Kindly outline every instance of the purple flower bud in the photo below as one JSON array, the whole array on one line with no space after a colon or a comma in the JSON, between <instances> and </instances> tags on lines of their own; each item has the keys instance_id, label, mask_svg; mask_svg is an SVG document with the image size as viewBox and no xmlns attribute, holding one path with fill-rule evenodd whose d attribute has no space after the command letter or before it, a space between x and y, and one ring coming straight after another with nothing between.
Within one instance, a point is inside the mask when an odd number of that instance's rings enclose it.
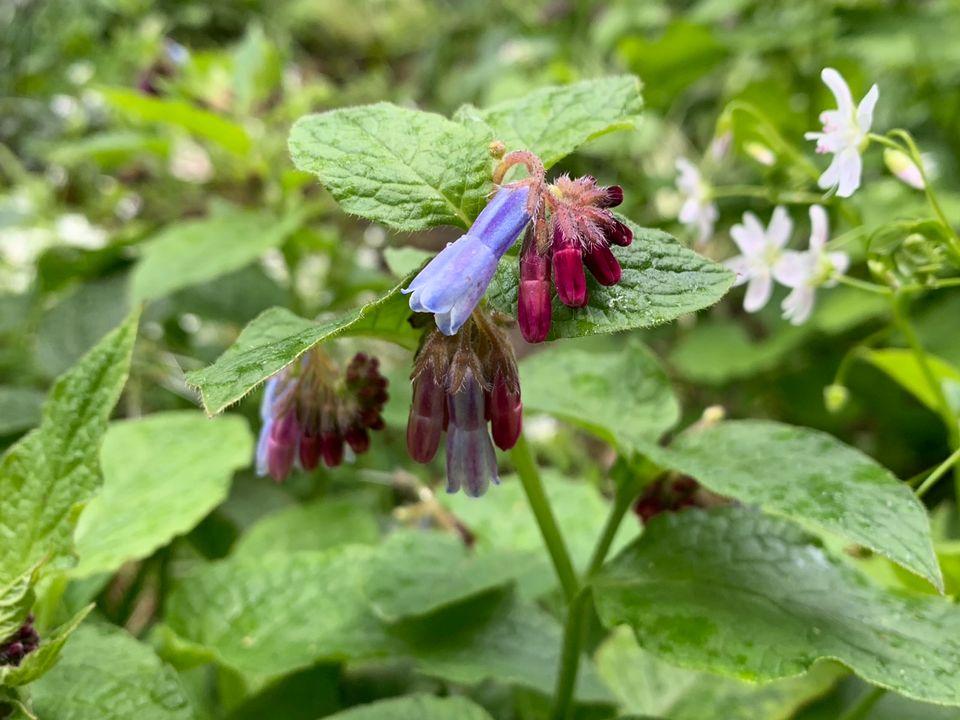
<instances>
[{"instance_id":1,"label":"purple flower bud","mask_svg":"<svg viewBox=\"0 0 960 720\"><path fill-rule=\"evenodd\" d=\"M312 471L318 466L321 455L321 444L319 436L311 432L306 432L300 437L299 450L299 456L301 467L306 471Z\"/></svg>"},{"instance_id":2,"label":"purple flower bud","mask_svg":"<svg viewBox=\"0 0 960 720\"><path fill-rule=\"evenodd\" d=\"M342 463L344 450L343 439L337 431L325 431L320 433L321 452L325 465L332 468L338 466Z\"/></svg>"},{"instance_id":3,"label":"purple flower bud","mask_svg":"<svg viewBox=\"0 0 960 720\"><path fill-rule=\"evenodd\" d=\"M370 440L369 435L364 427L355 426L348 429L344 435L344 439L354 452L358 454L365 452L369 448Z\"/></svg>"},{"instance_id":4,"label":"purple flower bud","mask_svg":"<svg viewBox=\"0 0 960 720\"><path fill-rule=\"evenodd\" d=\"M407 447L412 458L417 462L426 463L432 460L439 446L441 436L446 424L446 394L444 388L435 379L432 365L428 365L425 370L418 374L413 383L413 398L408 419L407 432Z\"/></svg>"},{"instance_id":5,"label":"purple flower bud","mask_svg":"<svg viewBox=\"0 0 960 720\"><path fill-rule=\"evenodd\" d=\"M558 295L561 301L569 307L582 307L586 305L588 300L585 274L581 249L575 241L567 238L558 226L554 232L552 261L554 278Z\"/></svg>"},{"instance_id":6,"label":"purple flower bud","mask_svg":"<svg viewBox=\"0 0 960 720\"><path fill-rule=\"evenodd\" d=\"M531 220L527 205L529 188L525 186L508 186L500 189L466 234L445 248L420 272L403 292L411 294L409 304L413 311L434 313L437 327L446 335L454 335L470 315L485 292L499 260L514 242L522 229Z\"/></svg>"},{"instance_id":7,"label":"purple flower bud","mask_svg":"<svg viewBox=\"0 0 960 720\"><path fill-rule=\"evenodd\" d=\"M584 256L584 261L587 267L601 285L610 286L618 283L621 277L621 267L607 244L592 245Z\"/></svg>"},{"instance_id":8,"label":"purple flower bud","mask_svg":"<svg viewBox=\"0 0 960 720\"><path fill-rule=\"evenodd\" d=\"M525 340L532 343L542 342L548 336L552 317L552 307L551 300L552 290L551 281L550 258L539 253L534 243L530 243L523 251L520 258L520 279L518 295L518 310L517 317L521 332Z\"/></svg>"},{"instance_id":9,"label":"purple flower bud","mask_svg":"<svg viewBox=\"0 0 960 720\"><path fill-rule=\"evenodd\" d=\"M516 443L522 431L523 406L520 395L519 387L512 389L502 373L497 373L489 398L489 415L493 440L497 447L505 451L511 449Z\"/></svg>"},{"instance_id":10,"label":"purple flower bud","mask_svg":"<svg viewBox=\"0 0 960 720\"><path fill-rule=\"evenodd\" d=\"M291 471L296 454L300 431L295 412L290 412L272 422L267 442L266 464L268 472L276 482L281 482L287 478Z\"/></svg>"},{"instance_id":11,"label":"purple flower bud","mask_svg":"<svg viewBox=\"0 0 960 720\"><path fill-rule=\"evenodd\" d=\"M598 204L598 206L605 209L618 206L623 202L624 196L623 188L619 185L607 186L605 195Z\"/></svg>"},{"instance_id":12,"label":"purple flower bud","mask_svg":"<svg viewBox=\"0 0 960 720\"><path fill-rule=\"evenodd\" d=\"M466 494L472 497L478 497L484 494L490 482L499 483L495 453L486 427L484 391L479 381L475 378L471 369L466 368L460 387L448 394L447 399L450 422L447 437L447 493L453 493L463 488Z\"/></svg>"}]
</instances>

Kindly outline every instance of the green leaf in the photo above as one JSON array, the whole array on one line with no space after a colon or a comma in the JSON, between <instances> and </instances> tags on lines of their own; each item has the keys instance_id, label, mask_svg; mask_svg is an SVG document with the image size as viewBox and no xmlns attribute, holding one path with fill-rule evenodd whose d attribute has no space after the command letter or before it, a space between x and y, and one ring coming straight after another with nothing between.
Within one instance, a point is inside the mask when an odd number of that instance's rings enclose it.
<instances>
[{"instance_id":1,"label":"green leaf","mask_svg":"<svg viewBox=\"0 0 960 720\"><path fill-rule=\"evenodd\" d=\"M621 283L608 287L599 286L588 273L589 300L586 307L575 309L566 307L555 297L553 303L553 320L549 339L576 337L654 326L674 320L681 315L699 310L716 303L731 287L734 277L728 270L685 248L671 236L659 230L641 228L626 220L634 233L634 242L627 248L612 248L623 269ZM519 282L517 259L508 257L500 264L488 289L487 297L494 308L511 316L516 315Z\"/></svg>"},{"instance_id":2,"label":"green leaf","mask_svg":"<svg viewBox=\"0 0 960 720\"><path fill-rule=\"evenodd\" d=\"M132 122L168 125L186 130L195 136L212 142L237 155L243 156L248 154L252 148L252 142L245 129L240 125L212 112L203 109L192 103L177 99L153 97L132 89L120 88L101 88L100 90L108 104Z\"/></svg>"},{"instance_id":3,"label":"green leaf","mask_svg":"<svg viewBox=\"0 0 960 720\"><path fill-rule=\"evenodd\" d=\"M18 576L7 582L0 584L0 643L19 630L33 605L35 598L33 589L39 567L33 567L26 570Z\"/></svg>"},{"instance_id":4,"label":"green leaf","mask_svg":"<svg viewBox=\"0 0 960 720\"><path fill-rule=\"evenodd\" d=\"M440 225L451 225L468 228L483 206L491 189L491 159L487 151L489 129L477 126L469 128L438 115L399 107L388 103L346 108L300 118L292 128L289 139L290 154L298 168L316 175L345 211L402 231L419 230Z\"/></svg>"},{"instance_id":5,"label":"green leaf","mask_svg":"<svg viewBox=\"0 0 960 720\"><path fill-rule=\"evenodd\" d=\"M176 223L167 227L145 242L143 255L131 275L130 292L134 302L159 298L181 289L206 282L243 268L254 261L267 250L280 244L303 222L300 213L292 213L281 219L267 211L253 211L227 207L204 219Z\"/></svg>"},{"instance_id":6,"label":"green leaf","mask_svg":"<svg viewBox=\"0 0 960 720\"><path fill-rule=\"evenodd\" d=\"M55 668L31 686L32 707L39 717L67 720L193 720L195 716L182 683L173 670L160 661L150 647L139 642L121 629L88 624L78 629L64 650L62 659Z\"/></svg>"},{"instance_id":7,"label":"green leaf","mask_svg":"<svg viewBox=\"0 0 960 720\"><path fill-rule=\"evenodd\" d=\"M385 262L391 273L398 277L404 277L421 267L435 255L423 249L412 247L387 247L383 252Z\"/></svg>"},{"instance_id":8,"label":"green leaf","mask_svg":"<svg viewBox=\"0 0 960 720\"><path fill-rule=\"evenodd\" d=\"M352 708L330 716L329 720L492 720L490 716L484 709L465 698L456 696L442 698L423 695L410 695L380 701Z\"/></svg>"},{"instance_id":9,"label":"green leaf","mask_svg":"<svg viewBox=\"0 0 960 720\"><path fill-rule=\"evenodd\" d=\"M527 358L520 365L522 396L525 409L547 413L584 428L611 444L625 451L640 450L655 442L679 420L679 406L666 375L651 352L639 342L631 342L614 350L592 352L567 346L550 348Z\"/></svg>"},{"instance_id":10,"label":"green leaf","mask_svg":"<svg viewBox=\"0 0 960 720\"><path fill-rule=\"evenodd\" d=\"M165 619L170 628L184 640L212 651L219 661L249 676L280 676L324 659L364 658L383 654L397 645L367 607L359 587L372 550L355 546L346 546L335 550L233 558L205 566L179 584L169 596Z\"/></svg>"},{"instance_id":11,"label":"green leaf","mask_svg":"<svg viewBox=\"0 0 960 720\"><path fill-rule=\"evenodd\" d=\"M104 338L55 384L44 407L41 424L8 450L0 461L0 577L15 577L45 558L54 559L70 552L73 528L81 505L96 491L101 482L98 454L109 416L125 384L140 312L133 312L123 324Z\"/></svg>"},{"instance_id":12,"label":"green leaf","mask_svg":"<svg viewBox=\"0 0 960 720\"><path fill-rule=\"evenodd\" d=\"M299 504L278 510L265 516L250 528L238 541L232 552L233 557L244 556L253 557L271 554L284 554L307 550L322 550L348 544L374 545L379 538L380 533L377 521L373 514L353 498L326 499L306 504Z\"/></svg>"},{"instance_id":13,"label":"green leaf","mask_svg":"<svg viewBox=\"0 0 960 720\"><path fill-rule=\"evenodd\" d=\"M439 609L504 586L515 578L517 567L508 553L471 555L459 538L438 532L406 531L394 533L378 549L370 564L363 585L364 593L374 612L386 622L396 622L402 619L429 615Z\"/></svg>"},{"instance_id":14,"label":"green leaf","mask_svg":"<svg viewBox=\"0 0 960 720\"><path fill-rule=\"evenodd\" d=\"M283 308L271 308L260 315L245 328L234 344L209 367L189 373L186 378L188 384L198 389L207 412L212 415L220 412L318 343L344 336L368 336L390 341L410 349L415 349L420 333L412 329L407 320L411 313L406 298L399 292L410 280L406 277L400 284L380 299L330 321L318 323L304 319Z\"/></svg>"},{"instance_id":15,"label":"green leaf","mask_svg":"<svg viewBox=\"0 0 960 720\"><path fill-rule=\"evenodd\" d=\"M249 465L253 456L253 439L245 419L232 415L212 421L196 410L154 414L142 419L114 423L107 432L101 453L104 482L100 493L91 500L80 516L75 533L75 543L79 561L70 574L78 578L117 570L124 562L145 558L177 536L189 531L226 498L234 471Z\"/></svg>"},{"instance_id":16,"label":"green leaf","mask_svg":"<svg viewBox=\"0 0 960 720\"><path fill-rule=\"evenodd\" d=\"M506 553L522 553L527 559L516 558L515 562L520 591L526 597L537 597L556 587L556 575L547 558L547 551L519 481L513 476L505 476L498 487L492 488L480 503L461 494L443 496L438 499L474 534L476 552L502 556ZM611 506L592 485L584 482L573 482L551 470L542 470L542 477L546 492L576 569L585 570ZM638 531L638 524L627 521L622 524L613 544L614 549L624 546Z\"/></svg>"},{"instance_id":17,"label":"green leaf","mask_svg":"<svg viewBox=\"0 0 960 720\"><path fill-rule=\"evenodd\" d=\"M42 403L45 396L42 392L29 388L5 386L0 386L0 436L21 432L34 426L40 421Z\"/></svg>"},{"instance_id":18,"label":"green leaf","mask_svg":"<svg viewBox=\"0 0 960 720\"><path fill-rule=\"evenodd\" d=\"M828 691L844 672L837 664L817 663L804 675L759 685L732 678L678 668L663 661L639 647L632 633L625 628L618 628L598 649L596 657L598 672L613 690L625 711L675 720L701 720L712 717L728 720L789 720L799 708Z\"/></svg>"},{"instance_id":19,"label":"green leaf","mask_svg":"<svg viewBox=\"0 0 960 720\"><path fill-rule=\"evenodd\" d=\"M940 412L940 407L937 397L929 385L920 364L912 352L906 349L889 348L876 350L863 350L862 357L887 375L934 412ZM941 385L953 411L960 415L960 370L945 360L932 355L927 355L927 362L934 377Z\"/></svg>"},{"instance_id":20,"label":"green leaf","mask_svg":"<svg viewBox=\"0 0 960 720\"><path fill-rule=\"evenodd\" d=\"M55 630L47 637L43 638L39 647L34 651L26 655L19 666L0 666L0 686L4 685L13 687L22 686L33 682L50 671L57 663L64 645L77 629L94 607L89 605L78 612L66 623Z\"/></svg>"},{"instance_id":21,"label":"green leaf","mask_svg":"<svg viewBox=\"0 0 960 720\"><path fill-rule=\"evenodd\" d=\"M520 98L504 102L482 111L468 106L458 111L456 118L466 122L479 120L491 128L494 138L504 142L508 150L528 150L537 154L548 168L590 140L617 130L634 128L642 112L641 82L635 76L615 76L578 82L569 85L540 88Z\"/></svg>"},{"instance_id":22,"label":"green leaf","mask_svg":"<svg viewBox=\"0 0 960 720\"><path fill-rule=\"evenodd\" d=\"M651 458L659 464L692 476L710 489L827 531L875 551L929 581L942 592L943 580L933 549L929 521L924 508L907 486L862 452L845 445L826 433L767 421L730 421L703 428L695 428L678 436L668 448L649 448Z\"/></svg>"},{"instance_id":23,"label":"green leaf","mask_svg":"<svg viewBox=\"0 0 960 720\"><path fill-rule=\"evenodd\" d=\"M709 512L697 510L659 515L646 528L641 537L605 566L594 582L594 595L599 616L608 627L626 623L633 628L642 647L673 665L763 682L798 675L820 658L836 659L868 681L916 699L960 706L960 607L942 597L890 592L873 585L856 571L828 556L816 540L787 520L765 516L747 508L733 507Z\"/></svg>"}]
</instances>

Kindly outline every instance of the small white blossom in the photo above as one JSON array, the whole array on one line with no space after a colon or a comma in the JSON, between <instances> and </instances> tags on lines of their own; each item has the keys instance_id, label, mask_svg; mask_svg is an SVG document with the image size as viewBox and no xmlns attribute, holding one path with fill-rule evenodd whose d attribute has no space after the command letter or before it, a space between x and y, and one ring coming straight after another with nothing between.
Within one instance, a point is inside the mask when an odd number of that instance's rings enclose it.
<instances>
[{"instance_id":1,"label":"small white blossom","mask_svg":"<svg viewBox=\"0 0 960 720\"><path fill-rule=\"evenodd\" d=\"M924 179L917 164L906 153L888 147L884 152L884 160L887 167L896 177L906 184L921 191L925 188ZM924 174L929 178L936 173L936 162L929 154L921 154Z\"/></svg>"},{"instance_id":2,"label":"small white blossom","mask_svg":"<svg viewBox=\"0 0 960 720\"><path fill-rule=\"evenodd\" d=\"M830 153L835 156L827 169L820 177L818 183L822 189L837 188L837 196L850 197L860 185L862 166L861 152L865 146L872 125L874 108L880 94L877 85L873 85L858 106L854 106L850 89L843 77L834 68L824 68L820 77L834 95L838 106L836 110L825 111L819 116L823 126L823 132L807 132L804 137L809 140L817 140L817 153Z\"/></svg>"},{"instance_id":3,"label":"small white blossom","mask_svg":"<svg viewBox=\"0 0 960 720\"><path fill-rule=\"evenodd\" d=\"M698 168L686 158L681 157L676 160L676 168L679 174L676 181L677 188L685 198L678 215L678 220L683 224L696 230L697 243L702 244L708 242L712 235L714 226L719 214L716 205L711 201L709 185L704 181Z\"/></svg>"},{"instance_id":4,"label":"small white blossom","mask_svg":"<svg viewBox=\"0 0 960 720\"><path fill-rule=\"evenodd\" d=\"M108 237L107 232L101 227L93 225L86 216L78 213L70 213L59 216L55 224L55 234L66 244L86 249L93 250L103 248L106 244Z\"/></svg>"},{"instance_id":5,"label":"small white blossom","mask_svg":"<svg viewBox=\"0 0 960 720\"><path fill-rule=\"evenodd\" d=\"M810 209L811 231L808 250L804 252L786 251L777 265L777 281L793 289L781 305L785 318L795 325L803 324L810 316L814 307L816 288L836 286L838 277L846 272L850 263L849 256L843 252L824 252L829 235L828 218L824 208L814 204Z\"/></svg>"},{"instance_id":6,"label":"small white blossom","mask_svg":"<svg viewBox=\"0 0 960 720\"><path fill-rule=\"evenodd\" d=\"M777 206L774 210L768 227L764 228L754 213L746 212L743 216L743 223L735 225L731 228L731 237L740 249L742 254L728 260L725 265L737 275L735 285L748 284L743 307L748 312L757 312L766 305L772 294L774 278L780 280L780 266L784 253L783 249L789 240L793 226L791 218L782 206Z\"/></svg>"}]
</instances>

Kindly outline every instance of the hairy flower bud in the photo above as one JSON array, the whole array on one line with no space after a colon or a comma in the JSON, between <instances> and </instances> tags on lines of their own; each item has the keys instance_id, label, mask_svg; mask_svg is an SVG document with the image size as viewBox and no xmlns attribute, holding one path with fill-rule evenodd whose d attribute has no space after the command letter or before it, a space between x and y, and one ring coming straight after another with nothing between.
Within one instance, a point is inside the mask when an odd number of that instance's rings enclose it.
<instances>
[{"instance_id":1,"label":"hairy flower bud","mask_svg":"<svg viewBox=\"0 0 960 720\"><path fill-rule=\"evenodd\" d=\"M514 388L503 372L498 372L494 380L493 387L489 395L489 415L493 440L500 449L505 451L514 447L522 431L522 411L523 407L518 382Z\"/></svg>"},{"instance_id":2,"label":"hairy flower bud","mask_svg":"<svg viewBox=\"0 0 960 720\"><path fill-rule=\"evenodd\" d=\"M529 233L520 256L519 272L518 307L517 320L524 339L532 343L542 342L548 337L552 316L551 260L549 256L540 253Z\"/></svg>"},{"instance_id":3,"label":"hairy flower bud","mask_svg":"<svg viewBox=\"0 0 960 720\"><path fill-rule=\"evenodd\" d=\"M556 226L553 238L553 254L552 259L553 271L557 292L561 302L570 307L584 307L588 301L586 282L581 248L573 239L566 236L560 228Z\"/></svg>"},{"instance_id":4,"label":"hairy flower bud","mask_svg":"<svg viewBox=\"0 0 960 720\"><path fill-rule=\"evenodd\" d=\"M610 286L619 282L621 278L621 266L607 245L593 245L584 253L584 262L595 278L601 285Z\"/></svg>"}]
</instances>

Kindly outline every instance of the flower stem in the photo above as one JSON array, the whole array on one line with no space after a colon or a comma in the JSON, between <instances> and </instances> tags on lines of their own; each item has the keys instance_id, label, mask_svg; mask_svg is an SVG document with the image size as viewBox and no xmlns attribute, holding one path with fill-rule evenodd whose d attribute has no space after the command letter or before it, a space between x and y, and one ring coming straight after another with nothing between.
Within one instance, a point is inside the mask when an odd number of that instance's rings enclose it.
<instances>
[{"instance_id":1,"label":"flower stem","mask_svg":"<svg viewBox=\"0 0 960 720\"><path fill-rule=\"evenodd\" d=\"M877 703L887 692L886 688L880 687L873 687L868 691L846 712L841 716L840 720L863 720Z\"/></svg>"},{"instance_id":2,"label":"flower stem","mask_svg":"<svg viewBox=\"0 0 960 720\"><path fill-rule=\"evenodd\" d=\"M885 286L861 280L844 275L839 275L836 278L839 283L852 287L854 287L864 291L882 295L892 295L892 290Z\"/></svg>"},{"instance_id":3,"label":"flower stem","mask_svg":"<svg viewBox=\"0 0 960 720\"><path fill-rule=\"evenodd\" d=\"M540 530L562 588L568 606L572 605L580 589L579 583L568 551L545 493L541 479L531 450L522 432L510 455L520 479L526 496Z\"/></svg>"},{"instance_id":4,"label":"flower stem","mask_svg":"<svg viewBox=\"0 0 960 720\"><path fill-rule=\"evenodd\" d=\"M954 466L960 461L960 448L951 454L948 458L930 473L930 474L916 490L915 492L918 497L923 497L930 488L944 475Z\"/></svg>"}]
</instances>

